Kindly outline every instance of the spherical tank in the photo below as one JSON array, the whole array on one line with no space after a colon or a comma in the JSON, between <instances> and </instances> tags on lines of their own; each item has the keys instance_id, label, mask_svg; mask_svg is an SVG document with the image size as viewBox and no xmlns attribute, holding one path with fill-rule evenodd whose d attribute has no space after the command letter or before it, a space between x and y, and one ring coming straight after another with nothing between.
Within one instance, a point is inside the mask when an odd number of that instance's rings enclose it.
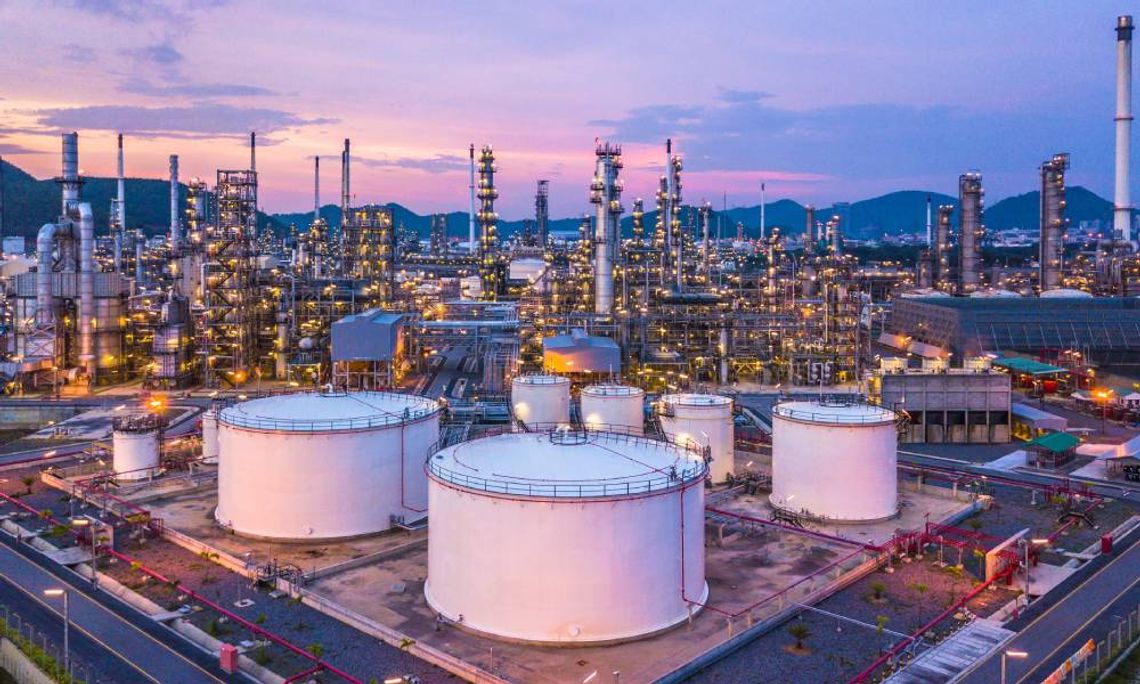
<instances>
[{"instance_id":1,"label":"spherical tank","mask_svg":"<svg viewBox=\"0 0 1140 684\"><path fill-rule=\"evenodd\" d=\"M426 598L431 608L463 627L505 639L559 645L616 642L653 634L683 622L706 601L708 591L704 571L704 487L707 465L698 449L616 433L566 429L480 438L441 450L428 459L430 505L432 513Z\"/></svg>"},{"instance_id":2,"label":"spherical tank","mask_svg":"<svg viewBox=\"0 0 1140 684\"><path fill-rule=\"evenodd\" d=\"M219 445L218 430L218 417L216 408L210 408L203 414L202 421L202 462L208 464L216 464L218 461Z\"/></svg>"},{"instance_id":3,"label":"spherical tank","mask_svg":"<svg viewBox=\"0 0 1140 684\"><path fill-rule=\"evenodd\" d=\"M683 443L689 440L709 449L710 462L710 475L714 483L721 483L734 473L735 435L732 411L732 402L730 398L717 395L695 394L674 394L661 397L659 418L664 432L671 441Z\"/></svg>"},{"instance_id":4,"label":"spherical tank","mask_svg":"<svg viewBox=\"0 0 1140 684\"><path fill-rule=\"evenodd\" d=\"M512 412L515 418L529 427L544 426L569 423L570 414L570 380L564 377L546 374L516 376L512 381L511 400Z\"/></svg>"},{"instance_id":5,"label":"spherical tank","mask_svg":"<svg viewBox=\"0 0 1140 684\"><path fill-rule=\"evenodd\" d=\"M160 465L159 428L157 423L142 416L115 421L112 438L113 466L117 479L127 481L147 479L155 473Z\"/></svg>"},{"instance_id":6,"label":"spherical tank","mask_svg":"<svg viewBox=\"0 0 1140 684\"><path fill-rule=\"evenodd\" d=\"M217 522L239 534L268 539L333 539L367 535L388 529L394 519L412 520L424 517L427 507L427 484L423 464L429 450L439 439L440 405L425 397L379 392L324 392L290 394L253 400L226 407L218 413L219 458Z\"/></svg>"},{"instance_id":7,"label":"spherical tank","mask_svg":"<svg viewBox=\"0 0 1140 684\"><path fill-rule=\"evenodd\" d=\"M898 509L897 476L897 438L896 413L885 408L863 404L807 401L791 401L776 405L773 411L773 458L772 467L773 489L769 500L774 507L816 518L848 522L879 520L896 516Z\"/></svg>"},{"instance_id":8,"label":"spherical tank","mask_svg":"<svg viewBox=\"0 0 1140 684\"><path fill-rule=\"evenodd\" d=\"M618 385L591 385L581 391L581 414L583 423L589 427L639 435L644 435L644 391L638 388Z\"/></svg>"}]
</instances>

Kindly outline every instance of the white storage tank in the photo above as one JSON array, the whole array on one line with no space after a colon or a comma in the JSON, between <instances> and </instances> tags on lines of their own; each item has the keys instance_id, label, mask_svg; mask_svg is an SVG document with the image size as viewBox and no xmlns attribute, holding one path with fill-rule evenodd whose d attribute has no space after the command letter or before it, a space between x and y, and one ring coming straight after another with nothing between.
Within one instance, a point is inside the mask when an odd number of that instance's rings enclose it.
<instances>
[{"instance_id":1,"label":"white storage tank","mask_svg":"<svg viewBox=\"0 0 1140 684\"><path fill-rule=\"evenodd\" d=\"M511 404L513 417L530 428L547 427L557 424L568 424L570 419L570 380L565 377L547 374L518 375L512 379Z\"/></svg>"},{"instance_id":2,"label":"white storage tank","mask_svg":"<svg viewBox=\"0 0 1140 684\"><path fill-rule=\"evenodd\" d=\"M771 504L777 508L814 518L838 522L862 522L892 518L898 512L897 467L897 415L889 409L861 403L805 401L790 401L776 405L773 410L773 447Z\"/></svg>"},{"instance_id":3,"label":"white storage tank","mask_svg":"<svg viewBox=\"0 0 1140 684\"><path fill-rule=\"evenodd\" d=\"M703 394L674 394L662 396L659 406L659 418L663 431L670 440L681 443L691 440L703 447L708 447L711 459L710 475L714 483L721 483L734 474L735 436L731 399L723 396Z\"/></svg>"},{"instance_id":4,"label":"white storage tank","mask_svg":"<svg viewBox=\"0 0 1140 684\"><path fill-rule=\"evenodd\" d=\"M592 385L582 389L580 397L580 411L583 424L590 428L642 435L644 434L644 392L641 388L619 385Z\"/></svg>"},{"instance_id":5,"label":"white storage tank","mask_svg":"<svg viewBox=\"0 0 1140 684\"><path fill-rule=\"evenodd\" d=\"M217 464L218 460L219 447L218 428L218 412L216 407L211 407L204 412L202 419L202 462L206 464Z\"/></svg>"},{"instance_id":6,"label":"white storage tank","mask_svg":"<svg viewBox=\"0 0 1140 684\"><path fill-rule=\"evenodd\" d=\"M119 417L113 421L112 446L113 468L117 479L123 481L134 481L147 479L158 472L160 464L160 442L161 420L153 414L138 414Z\"/></svg>"},{"instance_id":7,"label":"white storage tank","mask_svg":"<svg viewBox=\"0 0 1140 684\"><path fill-rule=\"evenodd\" d=\"M464 628L511 640L558 645L594 644L636 639L682 623L706 601L704 538L704 488L707 466L700 451L664 442L614 433L567 430L506 434L476 439L443 449L428 459L431 520L428 575L424 596L435 611Z\"/></svg>"},{"instance_id":8,"label":"white storage tank","mask_svg":"<svg viewBox=\"0 0 1140 684\"><path fill-rule=\"evenodd\" d=\"M237 533L260 538L288 540L335 539L373 534L388 529L395 520L411 521L427 515L427 485L424 462L429 450L439 439L440 405L434 400L418 396L379 392L327 392L290 394L252 400L227 407L218 412L219 454L217 521Z\"/></svg>"}]
</instances>

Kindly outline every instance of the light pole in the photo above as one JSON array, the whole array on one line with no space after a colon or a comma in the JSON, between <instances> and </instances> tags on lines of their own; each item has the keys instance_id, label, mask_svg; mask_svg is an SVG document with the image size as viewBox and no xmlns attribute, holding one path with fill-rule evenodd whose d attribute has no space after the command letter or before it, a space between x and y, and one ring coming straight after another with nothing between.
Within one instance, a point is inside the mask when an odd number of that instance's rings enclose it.
<instances>
[{"instance_id":1,"label":"light pole","mask_svg":"<svg viewBox=\"0 0 1140 684\"><path fill-rule=\"evenodd\" d=\"M91 544L91 583L93 588L97 586L97 565L96 561L97 547L97 538L98 526L92 524L92 520L85 517L71 519L71 526L82 529L85 528L90 528Z\"/></svg>"},{"instance_id":2,"label":"light pole","mask_svg":"<svg viewBox=\"0 0 1140 684\"><path fill-rule=\"evenodd\" d=\"M57 588L43 590L43 595L47 597L63 597L63 609L64 625L63 640L64 662L64 671L70 676L71 669L70 664L69 635L69 627L70 623L69 614L69 592L65 589Z\"/></svg>"},{"instance_id":3,"label":"light pole","mask_svg":"<svg viewBox=\"0 0 1140 684\"><path fill-rule=\"evenodd\" d=\"M1010 650L1006 650L1002 652L1001 657L1000 684L1006 684L1007 680L1006 675L1006 662L1007 658L1024 659L1029 655L1026 651Z\"/></svg>"}]
</instances>

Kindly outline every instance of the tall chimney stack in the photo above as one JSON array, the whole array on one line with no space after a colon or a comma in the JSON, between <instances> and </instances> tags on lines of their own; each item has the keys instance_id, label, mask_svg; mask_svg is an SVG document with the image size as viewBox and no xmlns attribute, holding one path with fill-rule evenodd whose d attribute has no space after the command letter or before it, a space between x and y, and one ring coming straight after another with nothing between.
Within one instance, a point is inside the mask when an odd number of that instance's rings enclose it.
<instances>
[{"instance_id":1,"label":"tall chimney stack","mask_svg":"<svg viewBox=\"0 0 1140 684\"><path fill-rule=\"evenodd\" d=\"M251 130L250 135L250 171L256 172L256 132Z\"/></svg>"},{"instance_id":2,"label":"tall chimney stack","mask_svg":"<svg viewBox=\"0 0 1140 684\"><path fill-rule=\"evenodd\" d=\"M469 188L469 248L471 253L474 254L476 250L476 237L475 199L476 195L475 176L475 165L474 144L471 143L469 149L469 171L470 175Z\"/></svg>"},{"instance_id":3,"label":"tall chimney stack","mask_svg":"<svg viewBox=\"0 0 1140 684\"><path fill-rule=\"evenodd\" d=\"M1133 29L1133 20L1131 15L1118 16L1116 29L1117 41L1115 139L1115 183L1114 206L1114 234L1127 245L1131 243L1130 150L1131 124L1133 119L1131 107L1132 87L1132 57L1131 40Z\"/></svg>"},{"instance_id":4,"label":"tall chimney stack","mask_svg":"<svg viewBox=\"0 0 1140 684\"><path fill-rule=\"evenodd\" d=\"M169 159L170 185L170 243L171 253L175 255L179 253L182 239L181 230L181 218L179 214L179 161L177 155L170 155Z\"/></svg>"},{"instance_id":5,"label":"tall chimney stack","mask_svg":"<svg viewBox=\"0 0 1140 684\"><path fill-rule=\"evenodd\" d=\"M313 159L315 160L314 175L314 207L313 222L315 223L319 221L320 217L320 169L319 154Z\"/></svg>"}]
</instances>

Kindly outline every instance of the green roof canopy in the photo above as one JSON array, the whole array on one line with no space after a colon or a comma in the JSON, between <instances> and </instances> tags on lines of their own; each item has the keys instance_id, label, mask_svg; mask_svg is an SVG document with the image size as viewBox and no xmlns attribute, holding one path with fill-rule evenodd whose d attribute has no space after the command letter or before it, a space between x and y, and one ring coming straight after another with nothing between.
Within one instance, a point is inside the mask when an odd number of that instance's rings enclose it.
<instances>
[{"instance_id":1,"label":"green roof canopy","mask_svg":"<svg viewBox=\"0 0 1140 684\"><path fill-rule=\"evenodd\" d=\"M1072 434L1061 432L1051 432L1040 436L1029 442L1026 446L1033 447L1038 447L1056 453L1061 453L1073 449L1080 444L1080 439Z\"/></svg>"},{"instance_id":2,"label":"green roof canopy","mask_svg":"<svg viewBox=\"0 0 1140 684\"><path fill-rule=\"evenodd\" d=\"M1007 369L1014 372L1032 375L1036 376L1041 375L1049 375L1069 372L1067 369L1029 359L1018 357L1004 357L992 360L992 364L998 367Z\"/></svg>"}]
</instances>

